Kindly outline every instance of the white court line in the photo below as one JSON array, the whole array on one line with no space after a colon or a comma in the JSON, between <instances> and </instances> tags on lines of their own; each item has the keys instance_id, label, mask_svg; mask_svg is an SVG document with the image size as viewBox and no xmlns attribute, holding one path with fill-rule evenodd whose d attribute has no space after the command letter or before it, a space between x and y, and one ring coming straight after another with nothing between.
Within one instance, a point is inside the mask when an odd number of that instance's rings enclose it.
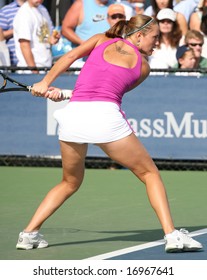
<instances>
[{"instance_id":1,"label":"white court line","mask_svg":"<svg viewBox=\"0 0 207 280\"><path fill-rule=\"evenodd\" d=\"M160 240L159 240L152 242L146 243L144 244L131 247L107 253L99 255L84 259L85 260L102 260L114 257L121 255L126 254L133 252L138 251L145 249L150 248L164 244L164 239ZM188 235L192 237L197 236L204 234L207 234L207 228L204 229L192 232Z\"/></svg>"}]
</instances>

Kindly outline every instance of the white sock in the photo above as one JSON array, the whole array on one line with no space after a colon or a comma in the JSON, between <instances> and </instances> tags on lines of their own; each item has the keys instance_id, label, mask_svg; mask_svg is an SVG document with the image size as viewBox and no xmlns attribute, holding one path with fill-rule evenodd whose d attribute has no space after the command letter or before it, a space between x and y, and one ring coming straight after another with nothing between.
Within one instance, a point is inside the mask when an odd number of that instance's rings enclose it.
<instances>
[{"instance_id":1,"label":"white sock","mask_svg":"<svg viewBox=\"0 0 207 280\"><path fill-rule=\"evenodd\" d=\"M39 231L27 232L23 231L24 234L27 235L36 235L38 232Z\"/></svg>"},{"instance_id":2,"label":"white sock","mask_svg":"<svg viewBox=\"0 0 207 280\"><path fill-rule=\"evenodd\" d=\"M166 234L166 237L176 237L178 234L178 230L175 229L173 232Z\"/></svg>"}]
</instances>

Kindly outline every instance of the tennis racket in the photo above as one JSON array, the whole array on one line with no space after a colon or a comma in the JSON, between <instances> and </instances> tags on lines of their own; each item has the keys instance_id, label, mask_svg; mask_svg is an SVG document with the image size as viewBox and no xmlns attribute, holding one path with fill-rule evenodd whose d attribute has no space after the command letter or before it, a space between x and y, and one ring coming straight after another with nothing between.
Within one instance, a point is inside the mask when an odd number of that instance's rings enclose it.
<instances>
[{"instance_id":1,"label":"tennis racket","mask_svg":"<svg viewBox=\"0 0 207 280\"><path fill-rule=\"evenodd\" d=\"M17 81L4 74L5 73L0 72L0 93L4 92L19 91L28 91L30 92L32 88L32 86L29 86L23 83ZM7 84L8 81L17 86L20 86L18 87L10 87L6 88Z\"/></svg>"},{"instance_id":2,"label":"tennis racket","mask_svg":"<svg viewBox=\"0 0 207 280\"><path fill-rule=\"evenodd\" d=\"M0 73L0 93L6 92L19 91L26 91L31 92L32 88L32 86L27 85L23 83L17 81L8 76L1 72ZM61 90L60 93L60 98L65 99L70 99L72 95L72 90ZM8 81L17 86L20 86L18 87L10 87L6 88L7 84Z\"/></svg>"}]
</instances>

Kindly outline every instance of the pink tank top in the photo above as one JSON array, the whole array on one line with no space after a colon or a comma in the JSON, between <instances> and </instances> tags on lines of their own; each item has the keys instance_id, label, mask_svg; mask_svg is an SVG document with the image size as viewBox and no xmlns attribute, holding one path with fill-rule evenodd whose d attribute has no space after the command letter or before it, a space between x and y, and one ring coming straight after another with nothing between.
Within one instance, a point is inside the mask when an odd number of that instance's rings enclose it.
<instances>
[{"instance_id":1,"label":"pink tank top","mask_svg":"<svg viewBox=\"0 0 207 280\"><path fill-rule=\"evenodd\" d=\"M126 91L128 91L131 87L138 79L141 73L141 66L142 60L141 55L136 47L125 39L115 38L116 39L109 40L96 47L91 53L88 58L79 75L73 92L73 95L70 101L100 101L113 102L121 106L122 98ZM119 40L123 40L127 44L133 47L138 57L137 63L134 68L127 68L120 66L115 65L105 61L103 56L105 48L109 45Z\"/></svg>"}]
</instances>

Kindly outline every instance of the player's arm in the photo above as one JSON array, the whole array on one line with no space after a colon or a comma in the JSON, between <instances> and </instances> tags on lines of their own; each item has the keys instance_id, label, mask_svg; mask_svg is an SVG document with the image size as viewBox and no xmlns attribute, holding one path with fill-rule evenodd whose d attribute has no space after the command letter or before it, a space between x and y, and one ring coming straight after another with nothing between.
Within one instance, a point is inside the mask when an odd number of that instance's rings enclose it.
<instances>
[{"instance_id":1,"label":"player's arm","mask_svg":"<svg viewBox=\"0 0 207 280\"><path fill-rule=\"evenodd\" d=\"M33 93L35 96L35 92L40 94L44 96L45 93L47 92L48 88L51 84L60 74L65 72L70 66L73 62L82 57L87 56L89 55L91 51L95 48L98 43L104 36L103 34L96 34L81 45L70 51L61 57L54 65L51 69L46 75L43 79L43 80L38 83L34 84L33 89Z\"/></svg>"}]
</instances>

